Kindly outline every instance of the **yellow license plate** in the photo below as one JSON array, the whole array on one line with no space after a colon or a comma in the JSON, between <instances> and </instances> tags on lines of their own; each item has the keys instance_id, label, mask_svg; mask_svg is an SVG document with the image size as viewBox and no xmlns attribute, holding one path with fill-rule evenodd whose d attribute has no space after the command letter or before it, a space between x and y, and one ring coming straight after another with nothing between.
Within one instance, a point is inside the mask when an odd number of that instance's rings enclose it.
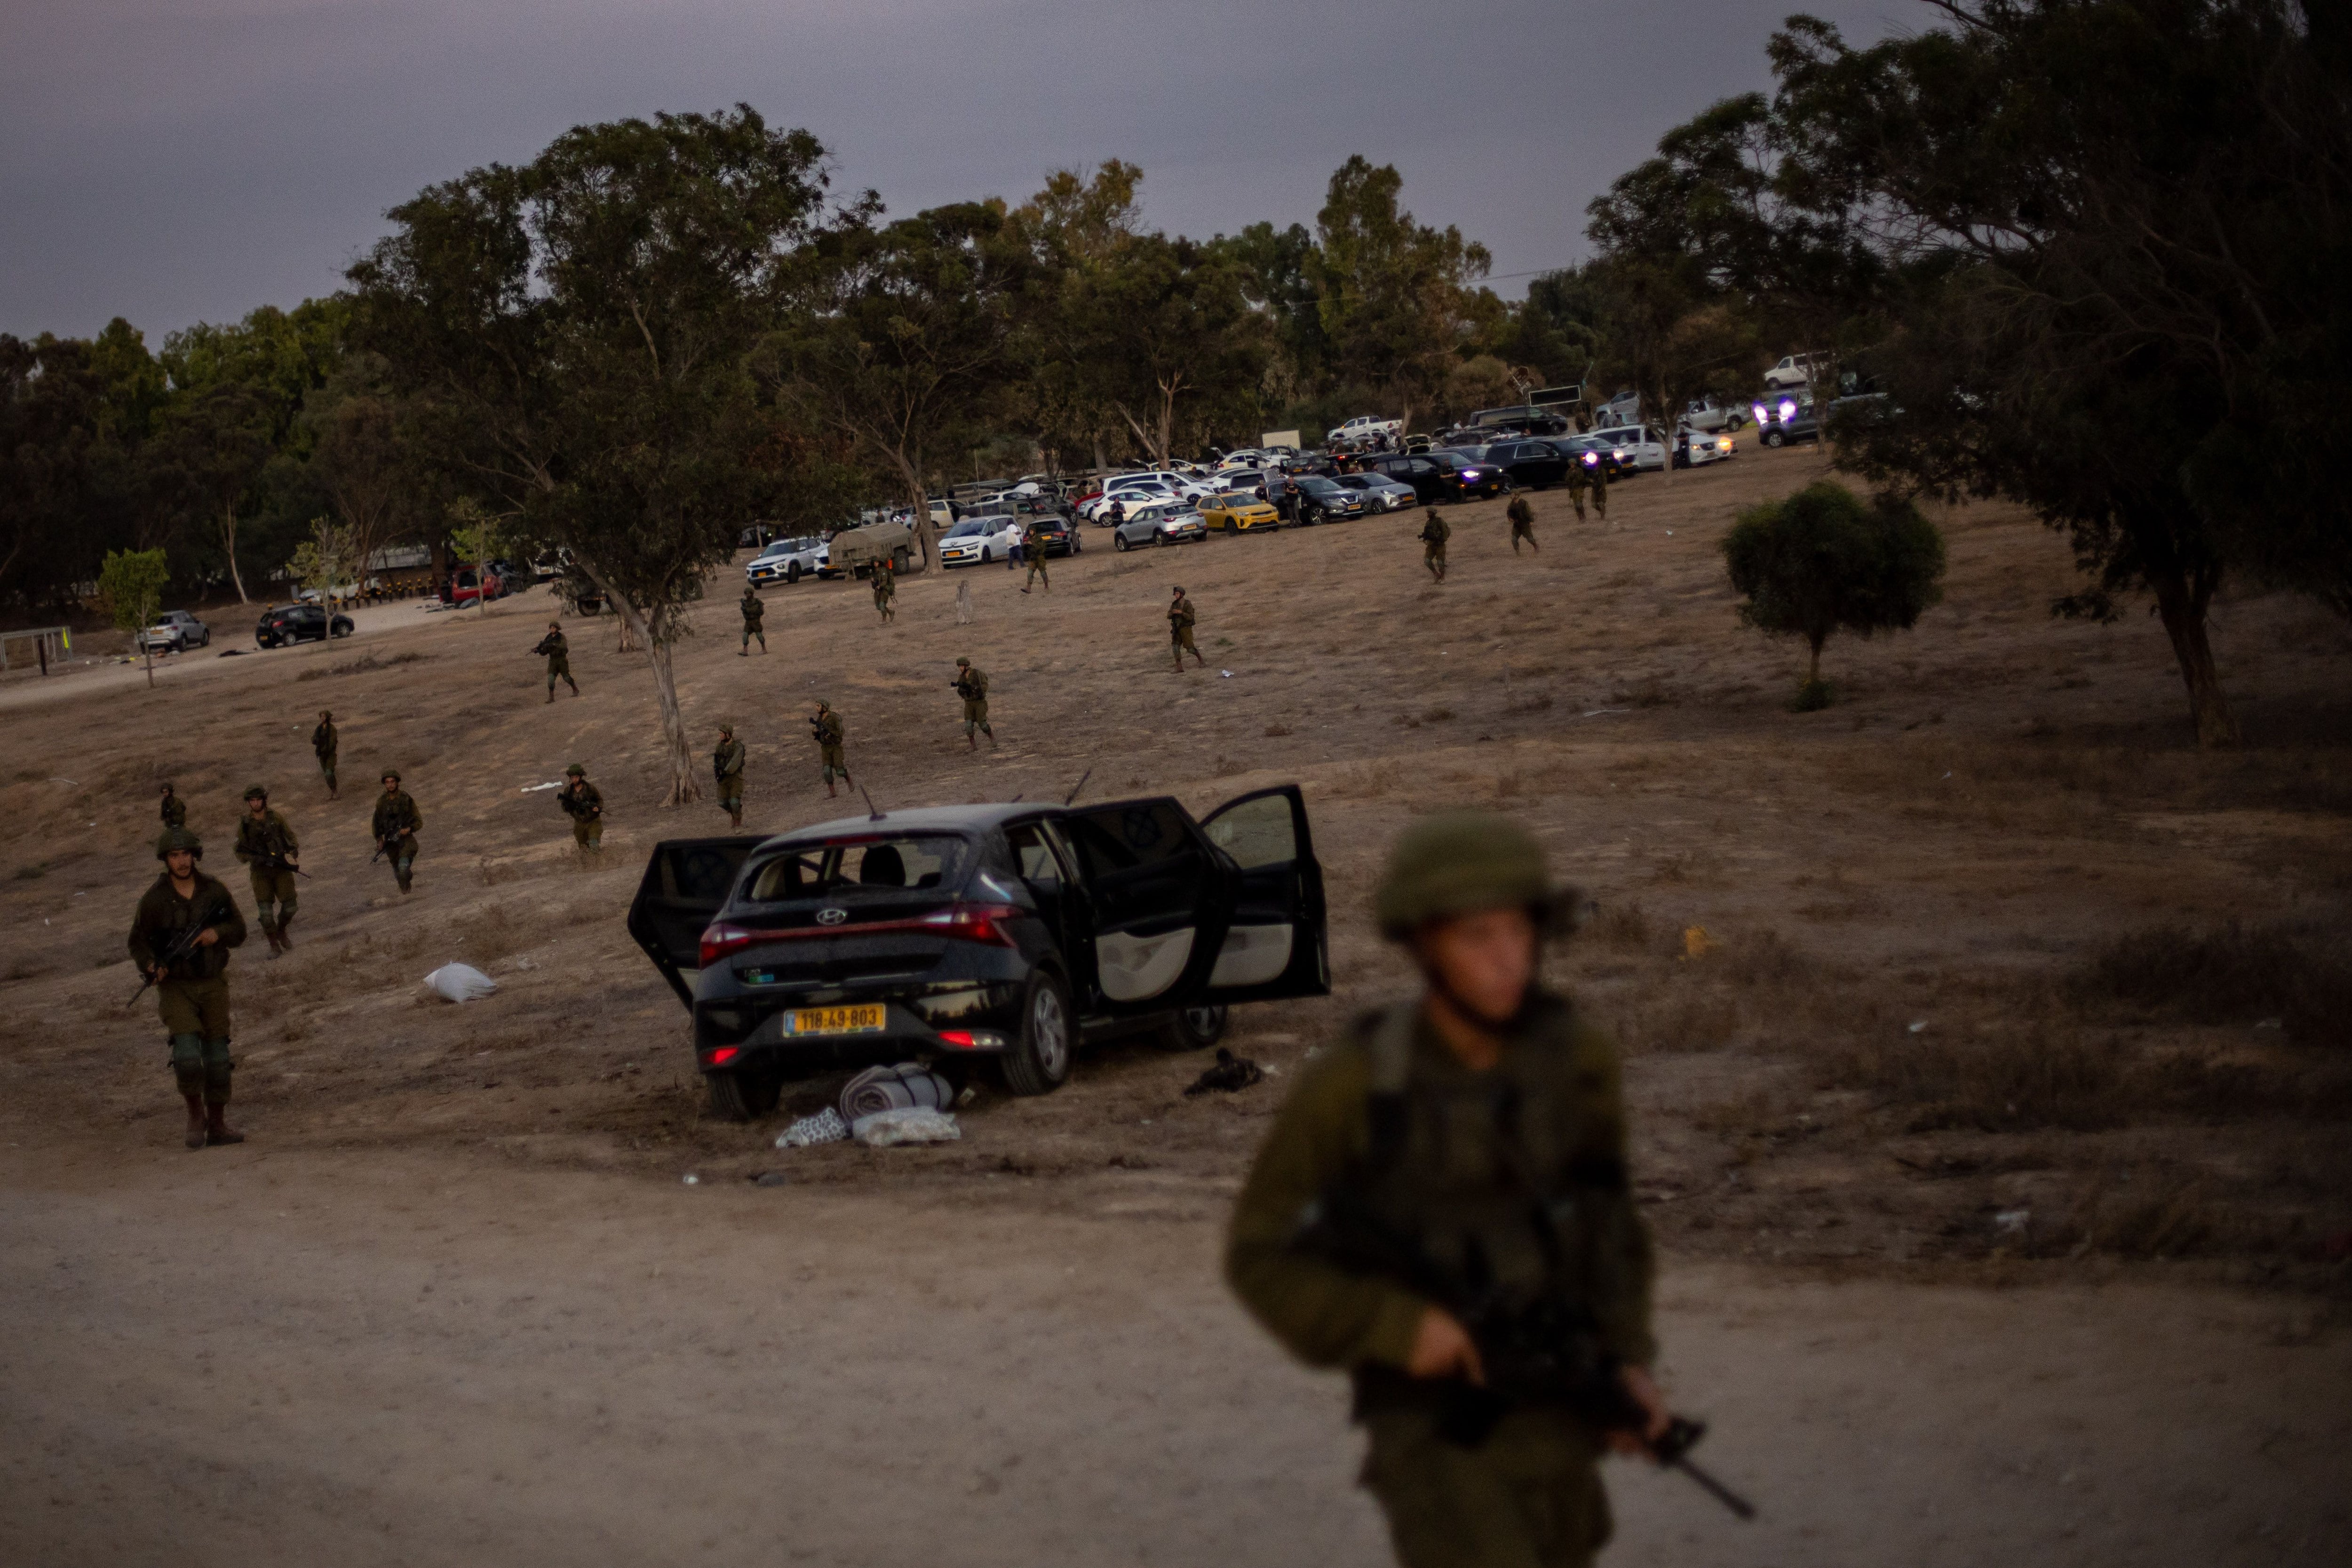
<instances>
[{"instance_id":1,"label":"yellow license plate","mask_svg":"<svg viewBox=\"0 0 2352 1568\"><path fill-rule=\"evenodd\" d=\"M885 1028L885 1006L877 1004L795 1010L792 1015L790 1033L795 1036L877 1032Z\"/></svg>"}]
</instances>

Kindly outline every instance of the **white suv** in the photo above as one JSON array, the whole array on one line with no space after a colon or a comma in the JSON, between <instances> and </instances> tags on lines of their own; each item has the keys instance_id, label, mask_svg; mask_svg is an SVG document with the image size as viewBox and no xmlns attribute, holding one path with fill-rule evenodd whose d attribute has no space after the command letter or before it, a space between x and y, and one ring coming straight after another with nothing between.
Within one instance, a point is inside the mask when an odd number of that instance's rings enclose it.
<instances>
[{"instance_id":1,"label":"white suv","mask_svg":"<svg viewBox=\"0 0 2352 1568\"><path fill-rule=\"evenodd\" d=\"M1589 433L1591 440L1609 442L1612 447L1632 452L1636 471L1663 470L1667 461L1667 445L1652 428L1638 424L1595 429Z\"/></svg>"}]
</instances>

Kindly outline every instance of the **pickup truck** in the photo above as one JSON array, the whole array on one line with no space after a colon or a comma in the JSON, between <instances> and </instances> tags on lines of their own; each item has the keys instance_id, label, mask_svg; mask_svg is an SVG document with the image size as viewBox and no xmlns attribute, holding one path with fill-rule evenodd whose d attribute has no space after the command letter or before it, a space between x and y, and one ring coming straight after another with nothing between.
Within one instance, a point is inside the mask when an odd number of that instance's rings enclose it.
<instances>
[{"instance_id":1,"label":"pickup truck","mask_svg":"<svg viewBox=\"0 0 2352 1568\"><path fill-rule=\"evenodd\" d=\"M1327 437L1328 443L1356 443L1386 435L1394 439L1402 435L1402 420L1392 418L1385 419L1370 415L1353 416L1329 432Z\"/></svg>"}]
</instances>

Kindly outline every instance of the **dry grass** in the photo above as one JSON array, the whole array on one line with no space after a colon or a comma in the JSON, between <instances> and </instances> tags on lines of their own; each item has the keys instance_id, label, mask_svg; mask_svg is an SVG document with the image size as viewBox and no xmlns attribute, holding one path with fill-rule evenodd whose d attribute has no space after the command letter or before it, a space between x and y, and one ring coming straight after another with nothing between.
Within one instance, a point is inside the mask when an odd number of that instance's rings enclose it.
<instances>
[{"instance_id":1,"label":"dry grass","mask_svg":"<svg viewBox=\"0 0 2352 1568\"><path fill-rule=\"evenodd\" d=\"M2352 1045L2352 960L2321 936L2273 924L2247 928L2234 921L2200 934L2178 924L2155 927L2117 939L2098 951L2074 978L2074 989L2086 1002L2118 1001L2151 1013L2171 1014L2199 1024L2273 1025L2296 1041L2336 1046Z\"/></svg>"},{"instance_id":2,"label":"dry grass","mask_svg":"<svg viewBox=\"0 0 2352 1568\"><path fill-rule=\"evenodd\" d=\"M405 651L383 658L372 650L361 658L329 667L303 671L295 677L296 682L308 682L330 677L363 672L424 661L432 656L415 651Z\"/></svg>"}]
</instances>

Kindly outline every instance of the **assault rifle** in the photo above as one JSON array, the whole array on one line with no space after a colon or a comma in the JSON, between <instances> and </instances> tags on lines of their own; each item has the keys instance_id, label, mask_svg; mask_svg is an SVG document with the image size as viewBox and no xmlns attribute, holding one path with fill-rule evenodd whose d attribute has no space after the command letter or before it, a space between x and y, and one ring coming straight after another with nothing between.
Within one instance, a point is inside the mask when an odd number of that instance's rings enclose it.
<instances>
[{"instance_id":1,"label":"assault rifle","mask_svg":"<svg viewBox=\"0 0 2352 1568\"><path fill-rule=\"evenodd\" d=\"M382 859L385 854L393 851L398 838L403 835L398 830L386 835L378 840L376 850L370 862L371 866Z\"/></svg>"},{"instance_id":2,"label":"assault rifle","mask_svg":"<svg viewBox=\"0 0 2352 1568\"><path fill-rule=\"evenodd\" d=\"M1623 1384L1622 1361L1605 1347L1590 1310L1549 1300L1514 1309L1504 1304L1491 1282L1458 1280L1432 1262L1419 1244L1381 1223L1348 1194L1326 1194L1316 1220L1301 1233L1300 1243L1351 1273L1391 1279L1421 1294L1456 1318L1476 1346L1485 1383L1450 1377L1438 1384L1440 1432L1447 1440L1471 1449L1482 1445L1506 1415L1519 1407L1565 1408L1605 1433L1644 1433L1649 1415ZM1704 1423L1675 1415L1660 1437L1642 1437L1643 1447L1659 1466L1680 1471L1744 1521L1757 1516L1755 1507L1687 1458L1706 1429Z\"/></svg>"},{"instance_id":3,"label":"assault rifle","mask_svg":"<svg viewBox=\"0 0 2352 1568\"><path fill-rule=\"evenodd\" d=\"M250 863L266 871L289 871L298 876L309 879L310 875L279 855L256 852L250 855Z\"/></svg>"},{"instance_id":4,"label":"assault rifle","mask_svg":"<svg viewBox=\"0 0 2352 1568\"><path fill-rule=\"evenodd\" d=\"M156 984L156 971L168 973L170 966L184 957L195 948L198 939L217 912L217 904L208 905L203 915L183 931L147 970L141 986L125 1005L126 1010L136 1004L148 989Z\"/></svg>"}]
</instances>

